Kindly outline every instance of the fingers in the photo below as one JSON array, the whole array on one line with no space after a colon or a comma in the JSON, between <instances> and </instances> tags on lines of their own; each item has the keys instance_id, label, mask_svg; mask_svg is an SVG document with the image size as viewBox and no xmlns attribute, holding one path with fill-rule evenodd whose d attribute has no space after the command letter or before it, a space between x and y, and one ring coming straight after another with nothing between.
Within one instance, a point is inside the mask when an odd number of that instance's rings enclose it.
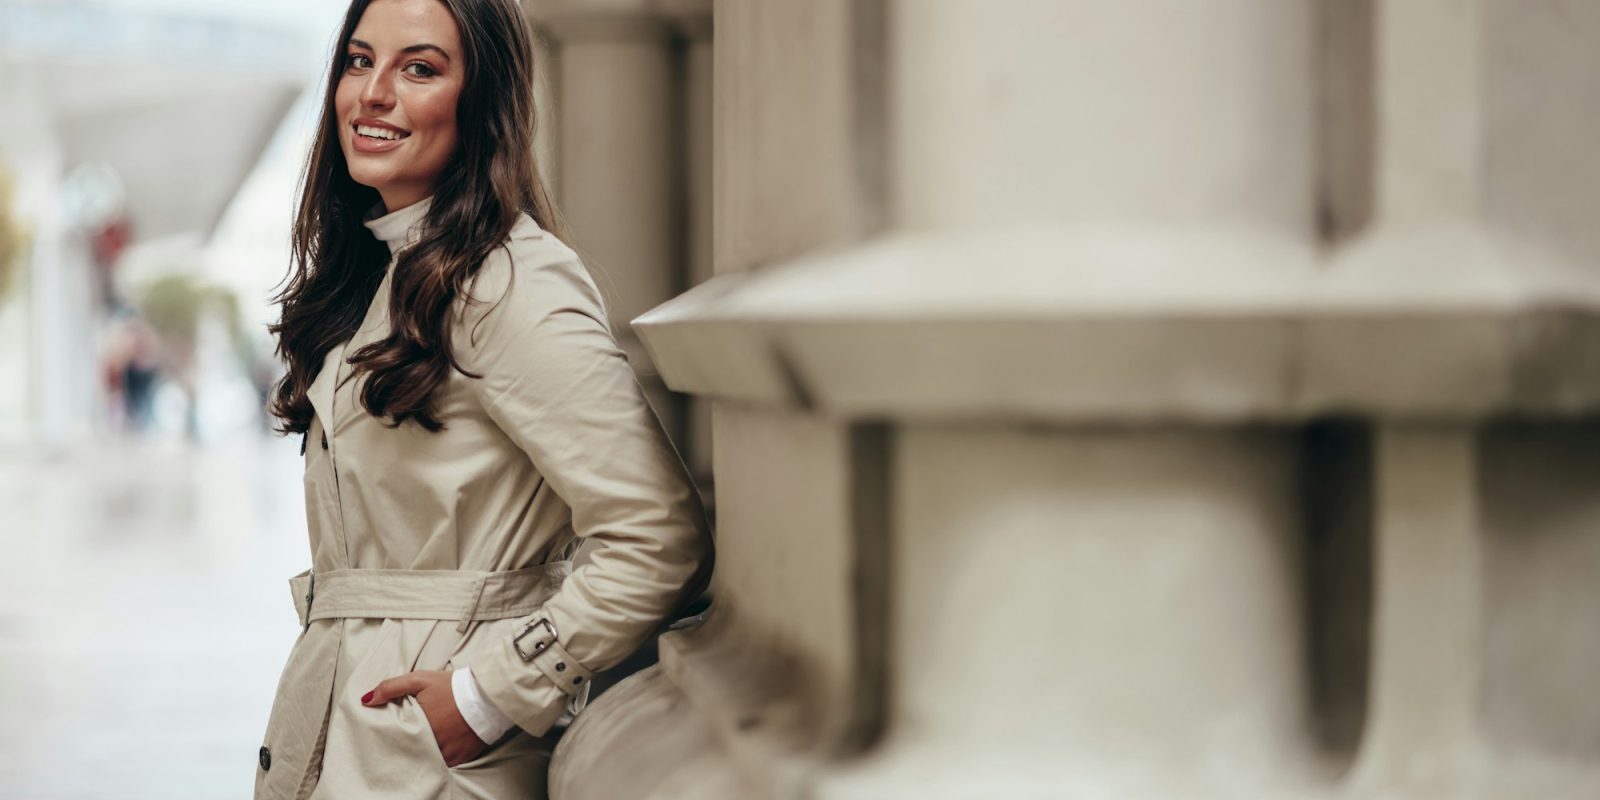
<instances>
[{"instance_id":1,"label":"fingers","mask_svg":"<svg viewBox=\"0 0 1600 800\"><path fill-rule=\"evenodd\" d=\"M372 706L383 705L403 696L416 694L424 687L424 683L418 673L412 672L383 680L372 690L362 697L362 704Z\"/></svg>"}]
</instances>

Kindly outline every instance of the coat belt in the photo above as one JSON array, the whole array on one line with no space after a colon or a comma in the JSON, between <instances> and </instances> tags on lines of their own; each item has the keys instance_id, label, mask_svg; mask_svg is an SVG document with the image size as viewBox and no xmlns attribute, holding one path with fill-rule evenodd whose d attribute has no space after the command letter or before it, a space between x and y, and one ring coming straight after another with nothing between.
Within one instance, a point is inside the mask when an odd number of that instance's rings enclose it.
<instances>
[{"instance_id":1,"label":"coat belt","mask_svg":"<svg viewBox=\"0 0 1600 800\"><path fill-rule=\"evenodd\" d=\"M559 561L511 571L368 569L338 569L313 573L309 569L289 579L297 613L303 627L315 620L335 618L372 618L458 620L458 629L464 629L469 622L529 616L550 598L570 571L570 561Z\"/></svg>"}]
</instances>

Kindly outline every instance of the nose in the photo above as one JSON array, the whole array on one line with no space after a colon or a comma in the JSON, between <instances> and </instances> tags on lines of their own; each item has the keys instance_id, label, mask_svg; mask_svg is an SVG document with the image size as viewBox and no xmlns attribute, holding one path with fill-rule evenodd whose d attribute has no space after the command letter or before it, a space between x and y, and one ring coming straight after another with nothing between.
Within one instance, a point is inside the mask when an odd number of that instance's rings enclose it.
<instances>
[{"instance_id":1,"label":"nose","mask_svg":"<svg viewBox=\"0 0 1600 800\"><path fill-rule=\"evenodd\" d=\"M368 73L360 95L360 103L367 108L388 108L394 104L394 88L392 82L392 78L388 76L386 70L372 69Z\"/></svg>"}]
</instances>

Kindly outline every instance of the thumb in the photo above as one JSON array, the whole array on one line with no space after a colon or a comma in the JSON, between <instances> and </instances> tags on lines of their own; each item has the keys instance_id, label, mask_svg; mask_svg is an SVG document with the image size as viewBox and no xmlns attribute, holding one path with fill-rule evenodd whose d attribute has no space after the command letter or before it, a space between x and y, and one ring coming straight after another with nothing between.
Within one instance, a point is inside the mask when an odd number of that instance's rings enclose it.
<instances>
[{"instance_id":1,"label":"thumb","mask_svg":"<svg viewBox=\"0 0 1600 800\"><path fill-rule=\"evenodd\" d=\"M415 694L422 689L420 678L413 673L408 673L403 675L389 678L382 681L372 690L362 697L362 704L371 706L382 705L402 696Z\"/></svg>"}]
</instances>

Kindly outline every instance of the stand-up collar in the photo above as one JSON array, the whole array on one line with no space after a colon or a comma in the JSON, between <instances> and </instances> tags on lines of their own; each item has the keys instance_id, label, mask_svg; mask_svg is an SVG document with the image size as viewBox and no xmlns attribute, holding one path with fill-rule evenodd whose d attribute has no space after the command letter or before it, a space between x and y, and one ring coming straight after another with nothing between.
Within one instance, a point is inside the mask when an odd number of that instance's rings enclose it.
<instances>
[{"instance_id":1,"label":"stand-up collar","mask_svg":"<svg viewBox=\"0 0 1600 800\"><path fill-rule=\"evenodd\" d=\"M432 198L429 196L410 205L379 216L384 207L381 202L371 209L363 223L377 238L387 244L392 254L417 241L421 233L421 226Z\"/></svg>"}]
</instances>

